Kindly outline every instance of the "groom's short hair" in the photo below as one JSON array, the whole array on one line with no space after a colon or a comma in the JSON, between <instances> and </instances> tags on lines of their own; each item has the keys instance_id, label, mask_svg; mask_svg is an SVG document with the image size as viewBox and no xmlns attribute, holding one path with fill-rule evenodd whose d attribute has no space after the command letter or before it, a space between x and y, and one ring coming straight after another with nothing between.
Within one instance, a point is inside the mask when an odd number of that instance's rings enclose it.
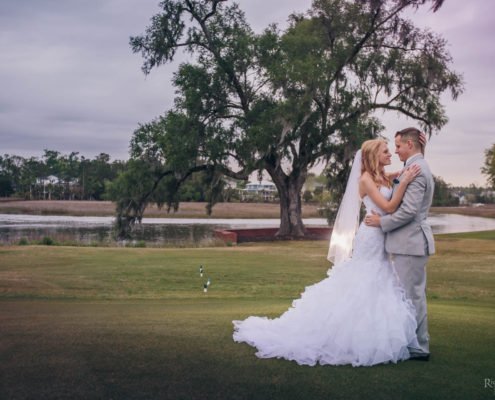
<instances>
[{"instance_id":1,"label":"groom's short hair","mask_svg":"<svg viewBox=\"0 0 495 400\"><path fill-rule=\"evenodd\" d=\"M419 140L420 135L420 131L416 128L410 127L411 128L406 128L400 131L396 132L395 137L399 136L401 141L406 142L407 140L411 140L415 148L419 150L421 149L421 144Z\"/></svg>"}]
</instances>

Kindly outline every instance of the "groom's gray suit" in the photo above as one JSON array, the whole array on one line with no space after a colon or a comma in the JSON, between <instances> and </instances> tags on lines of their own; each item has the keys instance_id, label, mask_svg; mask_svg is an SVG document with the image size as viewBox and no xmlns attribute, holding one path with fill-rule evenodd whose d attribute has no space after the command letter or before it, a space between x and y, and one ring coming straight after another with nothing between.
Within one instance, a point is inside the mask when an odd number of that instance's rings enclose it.
<instances>
[{"instance_id":1,"label":"groom's gray suit","mask_svg":"<svg viewBox=\"0 0 495 400\"><path fill-rule=\"evenodd\" d=\"M430 255L435 252L432 230L426 220L432 200L434 188L434 182L431 172L421 153L412 156L407 160L406 165L416 164L420 166L422 172L408 185L399 208L392 214L380 217L380 224L382 229L386 234L385 248L387 252L393 254L395 268L408 297L416 308L417 330L417 338L421 349L410 349L412 354L429 354L429 338L427 326L426 287L426 263Z\"/></svg>"}]
</instances>

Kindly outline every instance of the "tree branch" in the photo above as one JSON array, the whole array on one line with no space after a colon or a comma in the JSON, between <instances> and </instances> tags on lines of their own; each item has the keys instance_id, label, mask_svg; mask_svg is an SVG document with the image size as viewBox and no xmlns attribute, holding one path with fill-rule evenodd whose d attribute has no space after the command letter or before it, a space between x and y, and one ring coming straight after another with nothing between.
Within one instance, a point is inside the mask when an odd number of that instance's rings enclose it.
<instances>
[{"instance_id":1,"label":"tree branch","mask_svg":"<svg viewBox=\"0 0 495 400\"><path fill-rule=\"evenodd\" d=\"M346 65L356 57L356 56L370 37L376 32L376 30L382 26L406 7L410 5L410 2L405 2L399 6L385 18L375 26L374 25L377 18L380 13L381 9L380 7L377 8L374 15L372 19L370 28L356 45L348 56L337 69L331 79L331 82L335 81Z\"/></svg>"},{"instance_id":2,"label":"tree branch","mask_svg":"<svg viewBox=\"0 0 495 400\"><path fill-rule=\"evenodd\" d=\"M209 46L209 50L213 55L221 67L228 76L234 86L237 93L241 102L242 107L245 112L249 112L248 100L246 95L237 77L232 69L228 67L227 63L222 58L207 26L206 25L206 19L202 19L195 11L190 1L191 0L184 0L188 6L188 10L192 16L199 24L205 36Z\"/></svg>"},{"instance_id":3,"label":"tree branch","mask_svg":"<svg viewBox=\"0 0 495 400\"><path fill-rule=\"evenodd\" d=\"M202 22L206 22L205 21L216 13L216 9L219 2L224 0L214 0L213 3L212 11L206 14L202 20Z\"/></svg>"},{"instance_id":4,"label":"tree branch","mask_svg":"<svg viewBox=\"0 0 495 400\"><path fill-rule=\"evenodd\" d=\"M370 105L370 108L379 108L398 111L409 117L419 121L423 121L422 122L426 124L424 125L431 126L430 122L424 118L417 115L399 106L392 106L387 103L380 103L382 104L378 104Z\"/></svg>"},{"instance_id":5,"label":"tree branch","mask_svg":"<svg viewBox=\"0 0 495 400\"><path fill-rule=\"evenodd\" d=\"M403 94L408 91L414 87L414 85L410 85L408 86L402 90L395 96L389 100L386 104L389 105L393 102ZM376 100L376 97L375 98Z\"/></svg>"}]
</instances>

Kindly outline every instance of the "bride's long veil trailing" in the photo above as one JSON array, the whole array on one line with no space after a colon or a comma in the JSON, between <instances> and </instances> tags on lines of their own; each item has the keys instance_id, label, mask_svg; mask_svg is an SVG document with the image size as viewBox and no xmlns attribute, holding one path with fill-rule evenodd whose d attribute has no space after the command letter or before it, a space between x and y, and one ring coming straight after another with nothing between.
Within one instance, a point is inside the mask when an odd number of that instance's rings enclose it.
<instances>
[{"instance_id":1,"label":"bride's long veil trailing","mask_svg":"<svg viewBox=\"0 0 495 400\"><path fill-rule=\"evenodd\" d=\"M343 197L333 226L327 259L335 265L338 265L350 258L352 253L354 238L359 225L359 220L361 203L361 199L359 193L359 181L361 174L361 150L358 150L355 156L345 192Z\"/></svg>"}]
</instances>

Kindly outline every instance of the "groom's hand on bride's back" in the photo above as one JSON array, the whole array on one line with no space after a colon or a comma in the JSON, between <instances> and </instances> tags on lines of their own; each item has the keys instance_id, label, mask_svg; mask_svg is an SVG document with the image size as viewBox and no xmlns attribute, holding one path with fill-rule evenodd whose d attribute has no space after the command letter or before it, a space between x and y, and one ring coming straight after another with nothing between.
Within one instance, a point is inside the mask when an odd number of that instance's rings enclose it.
<instances>
[{"instance_id":1,"label":"groom's hand on bride's back","mask_svg":"<svg viewBox=\"0 0 495 400\"><path fill-rule=\"evenodd\" d=\"M368 226L380 227L380 215L374 211L372 209L371 213L373 214L369 215L366 215L364 219L365 224Z\"/></svg>"}]
</instances>

